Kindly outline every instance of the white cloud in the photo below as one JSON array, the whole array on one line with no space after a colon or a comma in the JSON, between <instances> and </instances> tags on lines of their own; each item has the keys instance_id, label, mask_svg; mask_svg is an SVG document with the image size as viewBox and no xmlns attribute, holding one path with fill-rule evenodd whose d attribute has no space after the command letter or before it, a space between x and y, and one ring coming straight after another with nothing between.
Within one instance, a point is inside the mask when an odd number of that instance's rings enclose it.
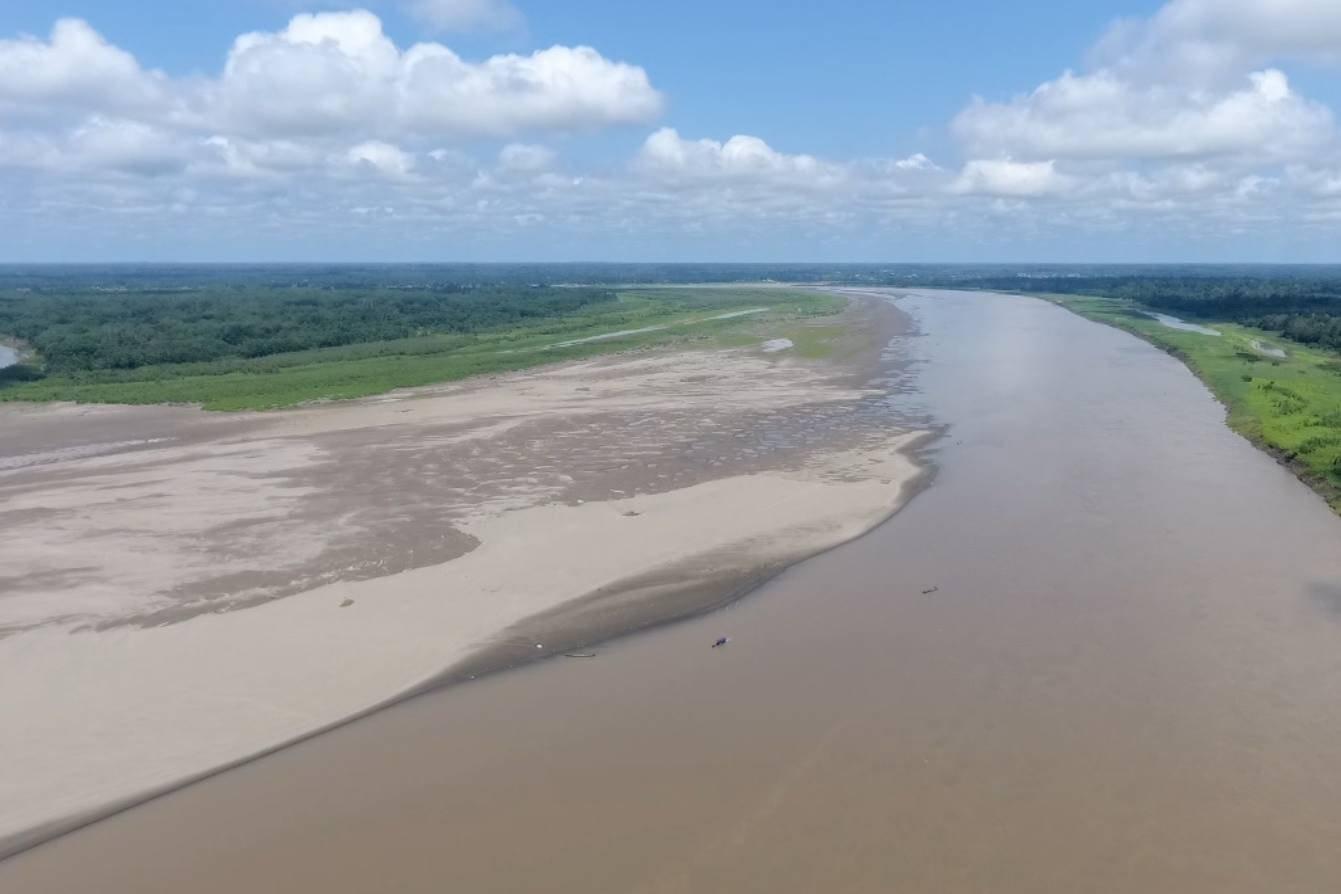
<instances>
[{"instance_id":1,"label":"white cloud","mask_svg":"<svg viewBox=\"0 0 1341 894\"><path fill-rule=\"evenodd\" d=\"M458 144L536 131L578 131L645 120L658 114L663 100L640 67L607 59L590 47L557 47L468 61L440 43L420 43L403 50L388 38L375 14L357 11L295 15L283 30L239 35L216 75L173 78L147 68L78 19L60 20L46 39L22 36L0 43L0 206L12 209L45 194L33 208L83 208L91 216L119 207L149 216L154 208L178 211L191 207L222 220L236 214L240 226L263 208L303 225L325 220L319 206L328 205L335 218L356 216L345 207L395 208L403 220L407 202L458 213L471 202L481 165ZM554 151L534 143L512 142L501 147L493 170L500 176L509 220L542 213L526 203L558 201L584 184L582 176L558 176Z\"/></svg>"},{"instance_id":2,"label":"white cloud","mask_svg":"<svg viewBox=\"0 0 1341 894\"><path fill-rule=\"evenodd\" d=\"M110 44L84 21L69 18L57 20L47 41L29 36L0 41L0 108L8 106L21 112L38 113L49 111L48 104L109 112L150 106L164 101L165 78L160 74L144 71L130 54Z\"/></svg>"},{"instance_id":3,"label":"white cloud","mask_svg":"<svg viewBox=\"0 0 1341 894\"><path fill-rule=\"evenodd\" d=\"M794 185L831 185L845 177L841 167L804 154L791 155L778 152L756 136L736 135L724 142L709 139L689 140L683 138L673 128L662 128L648 137L639 153L638 164L645 171L656 174L692 178L756 179L763 178L782 179Z\"/></svg>"},{"instance_id":4,"label":"white cloud","mask_svg":"<svg viewBox=\"0 0 1341 894\"><path fill-rule=\"evenodd\" d=\"M153 126L134 121L116 120L95 117L75 130L69 144L72 155L86 165L129 173L152 175L161 175L183 170L190 162L194 148L191 143L178 135Z\"/></svg>"},{"instance_id":5,"label":"white cloud","mask_svg":"<svg viewBox=\"0 0 1341 894\"><path fill-rule=\"evenodd\" d=\"M225 129L259 135L312 135L358 129L382 132L395 127L395 100L393 90L401 62L398 49L382 32L380 19L364 10L355 12L296 16L283 32L246 34L237 38L228 56L222 77L210 86L204 99L207 117Z\"/></svg>"},{"instance_id":6,"label":"white cloud","mask_svg":"<svg viewBox=\"0 0 1341 894\"><path fill-rule=\"evenodd\" d=\"M0 165L27 167L57 175L77 174L87 176L103 173L121 175L156 177L184 172L193 161L208 152L207 144L155 126L129 120L100 116L92 116L65 134L55 135L40 133L0 133Z\"/></svg>"},{"instance_id":7,"label":"white cloud","mask_svg":"<svg viewBox=\"0 0 1341 894\"><path fill-rule=\"evenodd\" d=\"M1341 62L1341 5L1332 0L1171 0L1147 23L1129 23L1104 40L1111 53L1115 48L1126 55L1149 60L1163 52L1190 61L1200 55L1203 61L1236 60L1249 68L1275 58L1305 58Z\"/></svg>"},{"instance_id":8,"label":"white cloud","mask_svg":"<svg viewBox=\"0 0 1341 894\"><path fill-rule=\"evenodd\" d=\"M255 133L314 134L356 129L384 134L453 134L502 136L534 129L571 130L647 121L659 114L663 102L642 68L606 59L590 47L556 46L527 55L497 55L478 63L467 62L441 43L419 43L402 52L385 35L377 17L365 11L297 16L283 32L247 34L237 39L213 95L233 126Z\"/></svg>"},{"instance_id":9,"label":"white cloud","mask_svg":"<svg viewBox=\"0 0 1341 894\"><path fill-rule=\"evenodd\" d=\"M553 150L545 146L513 143L503 147L499 152L498 167L503 171L513 173L538 173L547 170L553 166L557 155Z\"/></svg>"},{"instance_id":10,"label":"white cloud","mask_svg":"<svg viewBox=\"0 0 1341 894\"><path fill-rule=\"evenodd\" d=\"M378 141L367 141L359 144L349 149L345 155L346 160L357 169L373 171L380 175L396 179L405 179L411 175L415 166L414 156L394 145Z\"/></svg>"},{"instance_id":11,"label":"white cloud","mask_svg":"<svg viewBox=\"0 0 1341 894\"><path fill-rule=\"evenodd\" d=\"M924 154L919 152L907 157L895 160L892 164L895 170L904 171L936 171L940 168Z\"/></svg>"},{"instance_id":12,"label":"white cloud","mask_svg":"<svg viewBox=\"0 0 1341 894\"><path fill-rule=\"evenodd\" d=\"M1297 0L1172 0L1155 17L1116 25L1077 71L1063 73L1022 95L974 102L950 123L957 144L927 154L830 160L747 135L686 138L670 127L652 131L627 163L580 163L584 151L562 160L548 144L552 136L653 120L664 105L644 70L579 45L467 60L437 41L397 47L374 14L359 11L296 16L281 30L241 35L214 75L171 78L112 45L84 22L64 19L47 38L0 39L0 170L0 227L29 234L39 222L101 231L110 241L131 230L146 244L183 238L179 224L155 224L189 212L199 224L246 234L273 233L275 246L312 234L319 252L338 241L341 227L360 226L353 251L380 232L394 245L463 246L485 233L502 241L528 227L547 235L519 245L555 245L551 233L569 232L574 255L593 256L615 241L639 233L654 253L676 235L695 234L710 251L729 254L789 232L804 252L828 242L867 238L868 257L928 232L956 244L1030 238L1031 233L1138 232L1247 232L1269 220L1281 235L1341 220L1341 168L1332 111L1302 95L1288 75L1292 62L1332 59L1338 3ZM576 135L554 145L582 146Z\"/></svg>"},{"instance_id":13,"label":"white cloud","mask_svg":"<svg viewBox=\"0 0 1341 894\"><path fill-rule=\"evenodd\" d=\"M590 47L555 46L527 55L497 55L478 62L467 61L440 43L420 43L402 51L384 34L380 20L368 11L296 15L282 31L248 33L236 38L218 78L173 79L142 68L133 56L107 42L87 22L71 19L59 20L47 41L29 37L0 41L0 109L13 121L41 122L80 113L125 118L157 126L170 126L199 135L259 139L379 138L504 136L535 130L581 130L650 120L660 113L663 100L640 67L607 59Z\"/></svg>"},{"instance_id":14,"label":"white cloud","mask_svg":"<svg viewBox=\"0 0 1341 894\"><path fill-rule=\"evenodd\" d=\"M1137 84L1108 68L1091 74L1067 73L1008 103L976 101L956 117L952 131L976 153L989 154L1006 152L1029 157L1120 158L1172 158L1235 154L1255 155L1266 158L1293 157L1312 152L1333 138L1333 120L1330 110L1293 92L1285 74L1275 69L1248 73L1239 88L1217 93L1167 83Z\"/></svg>"},{"instance_id":15,"label":"white cloud","mask_svg":"<svg viewBox=\"0 0 1341 894\"><path fill-rule=\"evenodd\" d=\"M209 152L209 158L201 165L202 171L231 177L272 179L311 170L322 163L323 154L316 146L287 140L254 140L216 135L203 141Z\"/></svg>"},{"instance_id":16,"label":"white cloud","mask_svg":"<svg viewBox=\"0 0 1341 894\"><path fill-rule=\"evenodd\" d=\"M444 31L471 30L475 29L504 30L519 27L523 21L521 13L507 0L409 0L408 9L413 16L432 27Z\"/></svg>"},{"instance_id":17,"label":"white cloud","mask_svg":"<svg viewBox=\"0 0 1341 894\"><path fill-rule=\"evenodd\" d=\"M1297 92L1286 71L1290 62L1341 62L1341 5L1334 0L1170 0L1150 18L1124 21L1112 26L1089 53L1087 69L1067 72L1009 100L975 100L951 121L951 131L971 159L950 186L951 193L1025 199L1048 197L1050 209L1070 203L1069 214L1083 225L1129 225L1135 215L1155 215L1175 223L1185 235L1202 227L1249 232L1261 223L1321 219L1320 203L1329 201L1330 172L1340 147L1333 110Z\"/></svg>"},{"instance_id":18,"label":"white cloud","mask_svg":"<svg viewBox=\"0 0 1341 894\"><path fill-rule=\"evenodd\" d=\"M1032 162L1017 162L1009 160L972 160L967 163L958 177L950 186L950 192L1015 198L1037 197L1057 194L1074 187L1074 179L1058 173L1054 161Z\"/></svg>"},{"instance_id":19,"label":"white cloud","mask_svg":"<svg viewBox=\"0 0 1341 894\"><path fill-rule=\"evenodd\" d=\"M1150 18L1123 21L1112 26L1090 53L1091 68L1080 72L1068 71L1025 94L1001 103L977 99L954 119L952 130L974 155L1067 160L1102 160L1124 164L1146 160L1207 159L1221 157L1227 166L1278 165L1336 151L1337 131L1331 109L1296 92L1281 64L1300 59L1341 61L1341 4L1333 0L1170 0Z\"/></svg>"},{"instance_id":20,"label":"white cloud","mask_svg":"<svg viewBox=\"0 0 1341 894\"><path fill-rule=\"evenodd\" d=\"M405 53L397 86L402 97L398 113L406 129L422 132L454 132L501 136L537 129L572 130L648 121L660 114L663 102L642 68L605 59L593 48L556 46L525 56L511 54L492 57L479 64L465 63L447 48L437 44L419 44Z\"/></svg>"}]
</instances>

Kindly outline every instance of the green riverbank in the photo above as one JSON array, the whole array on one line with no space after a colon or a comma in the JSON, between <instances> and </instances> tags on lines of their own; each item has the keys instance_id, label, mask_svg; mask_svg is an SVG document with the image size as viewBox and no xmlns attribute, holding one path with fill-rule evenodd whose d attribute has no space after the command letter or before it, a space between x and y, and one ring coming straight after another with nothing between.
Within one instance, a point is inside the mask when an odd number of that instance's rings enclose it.
<instances>
[{"instance_id":1,"label":"green riverbank","mask_svg":"<svg viewBox=\"0 0 1341 894\"><path fill-rule=\"evenodd\" d=\"M64 401L129 404L196 404L210 410L253 410L278 408L318 400L353 399L401 388L422 386L627 350L681 344L740 347L759 343L766 338L790 338L797 346L796 354L811 358L824 356L840 331L835 317L848 303L843 297L795 288L733 287L620 289L617 301L591 305L578 311L468 334L432 334L255 357L49 374L30 381L17 377L0 386L0 401Z\"/></svg>"},{"instance_id":2,"label":"green riverbank","mask_svg":"<svg viewBox=\"0 0 1341 894\"><path fill-rule=\"evenodd\" d=\"M1221 334L1175 329L1146 314L1141 306L1122 300L1073 296L1037 295L1042 298L1092 320L1125 330L1178 357L1205 383L1226 408L1228 425L1282 462L1341 514L1341 355L1296 344L1260 330L1234 324L1200 320L1194 322Z\"/></svg>"}]
</instances>

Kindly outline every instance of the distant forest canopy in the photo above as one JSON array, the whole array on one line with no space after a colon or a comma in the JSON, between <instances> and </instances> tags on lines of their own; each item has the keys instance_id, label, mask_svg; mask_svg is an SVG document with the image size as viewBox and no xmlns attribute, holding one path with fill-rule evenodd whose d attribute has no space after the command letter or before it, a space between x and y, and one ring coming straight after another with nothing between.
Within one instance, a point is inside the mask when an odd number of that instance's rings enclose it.
<instances>
[{"instance_id":1,"label":"distant forest canopy","mask_svg":"<svg viewBox=\"0 0 1341 894\"><path fill-rule=\"evenodd\" d=\"M443 333L466 334L574 312L597 303L615 301L615 292L602 288L577 288L443 285L430 288L405 289L352 285L344 288L278 287L215 281L197 288L164 288L158 283L109 287L73 287L31 280L24 286L0 291L0 333L21 339L37 351L46 373L124 369L235 358L254 358L283 353ZM30 378L34 372L18 370L8 376Z\"/></svg>"},{"instance_id":2,"label":"distant forest canopy","mask_svg":"<svg viewBox=\"0 0 1341 894\"><path fill-rule=\"evenodd\" d=\"M766 281L904 286L933 285L1011 289L1036 288L1051 281L1073 288L1085 284L1104 287L1130 281L1317 281L1341 287L1341 265L1263 265L967 264L771 263L569 263L317 264L138 264L0 265L0 292L11 290L180 291L214 286L335 289L358 288L395 289L447 288L456 289L506 285L594 285L739 283Z\"/></svg>"},{"instance_id":3,"label":"distant forest canopy","mask_svg":"<svg viewBox=\"0 0 1341 894\"><path fill-rule=\"evenodd\" d=\"M1233 322L1270 331L1296 341L1341 351L1341 271L1336 268L1286 268L1269 273L1230 268L1218 272L1171 275L1167 272L1145 274L1024 277L981 276L959 281L960 287L1066 294L1078 294L1129 300L1152 309L1201 319Z\"/></svg>"},{"instance_id":4,"label":"distant forest canopy","mask_svg":"<svg viewBox=\"0 0 1341 894\"><path fill-rule=\"evenodd\" d=\"M557 263L553 264L4 265L0 265L0 336L20 339L36 350L43 368L10 369L6 378L240 358L397 339L431 333L471 333L534 319L571 313L593 304L615 300L614 288L625 285L777 282L968 288L1088 295L1127 299L1170 313L1254 325L1289 338L1341 350L1341 266L1206 265L795 264Z\"/></svg>"}]
</instances>

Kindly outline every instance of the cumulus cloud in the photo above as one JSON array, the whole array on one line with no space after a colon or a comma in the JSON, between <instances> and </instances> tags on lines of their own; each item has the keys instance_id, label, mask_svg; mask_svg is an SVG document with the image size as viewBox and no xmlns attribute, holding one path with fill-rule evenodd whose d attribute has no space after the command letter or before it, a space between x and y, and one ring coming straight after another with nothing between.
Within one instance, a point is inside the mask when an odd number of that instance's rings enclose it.
<instances>
[{"instance_id":1,"label":"cumulus cloud","mask_svg":"<svg viewBox=\"0 0 1341 894\"><path fill-rule=\"evenodd\" d=\"M969 161L959 176L950 186L950 191L959 194L978 194L999 197L1019 198L1052 195L1064 192L1073 185L1074 179L1058 173L1054 161L1032 162L1018 162L1010 160L980 160Z\"/></svg>"},{"instance_id":2,"label":"cumulus cloud","mask_svg":"<svg viewBox=\"0 0 1341 894\"><path fill-rule=\"evenodd\" d=\"M422 132L464 132L500 136L536 129L583 129L648 121L660 114L663 102L642 68L605 59L594 48L556 46L525 56L511 54L492 57L479 65L466 63L442 45L420 44L406 54L399 84L406 98L399 109L405 128Z\"/></svg>"},{"instance_id":3,"label":"cumulus cloud","mask_svg":"<svg viewBox=\"0 0 1341 894\"><path fill-rule=\"evenodd\" d=\"M394 145L378 141L368 141L357 145L349 149L345 157L349 164L356 168L375 172L380 175L396 179L405 179L411 175L415 166L414 156Z\"/></svg>"},{"instance_id":4,"label":"cumulus cloud","mask_svg":"<svg viewBox=\"0 0 1341 894\"><path fill-rule=\"evenodd\" d=\"M1227 67L1256 67L1275 59L1300 58L1332 62L1341 61L1341 6L1331 0L1171 0L1150 19L1121 22L1114 26L1096 47L1096 57L1113 64L1128 61L1159 70L1178 69L1185 75L1212 74Z\"/></svg>"},{"instance_id":5,"label":"cumulus cloud","mask_svg":"<svg viewBox=\"0 0 1341 894\"><path fill-rule=\"evenodd\" d=\"M1107 68L1084 76L1068 72L1028 94L1005 103L974 102L953 121L953 131L976 153L1010 152L1030 157L1129 158L1172 158L1249 153L1265 157L1287 157L1310 153L1333 138L1333 118L1329 109L1294 93L1284 72L1273 69L1248 73L1239 88L1215 94L1170 83L1138 84Z\"/></svg>"},{"instance_id":6,"label":"cumulus cloud","mask_svg":"<svg viewBox=\"0 0 1341 894\"><path fill-rule=\"evenodd\" d=\"M416 18L434 28L445 31L484 29L493 30L504 30L519 27L523 21L521 13L508 0L409 0L408 9Z\"/></svg>"},{"instance_id":7,"label":"cumulus cloud","mask_svg":"<svg viewBox=\"0 0 1341 894\"><path fill-rule=\"evenodd\" d=\"M161 74L143 70L133 56L109 43L83 20L58 19L46 41L30 36L0 40L0 108L9 107L10 112L44 113L52 106L99 110L104 113L148 108L165 102L166 80Z\"/></svg>"},{"instance_id":8,"label":"cumulus cloud","mask_svg":"<svg viewBox=\"0 0 1341 894\"><path fill-rule=\"evenodd\" d=\"M279 139L374 135L387 141L409 136L503 136L534 130L577 130L647 121L660 114L662 99L641 67L607 59L590 47L555 46L527 55L497 55L478 62L466 61L441 43L420 43L401 51L383 32L381 21L369 11L297 15L282 31L248 33L236 39L217 78L174 80L140 66L133 56L107 42L87 22L71 19L59 20L47 41L29 37L0 41L0 107L16 118L48 117L55 110L119 116L161 125L167 123L202 134Z\"/></svg>"},{"instance_id":9,"label":"cumulus cloud","mask_svg":"<svg viewBox=\"0 0 1341 894\"><path fill-rule=\"evenodd\" d=\"M1150 18L1122 21L1111 27L1090 53L1091 67L1082 72L1068 71L1027 93L1002 102L977 99L954 119L951 129L971 153L1033 159L1138 161L1224 158L1227 165L1276 164L1310 158L1335 146L1337 135L1332 110L1297 93L1280 63L1294 59L1341 58L1341 5L1332 0L1170 0Z\"/></svg>"},{"instance_id":10,"label":"cumulus cloud","mask_svg":"<svg viewBox=\"0 0 1341 894\"><path fill-rule=\"evenodd\" d=\"M193 147L190 142L169 131L139 122L95 117L75 129L70 141L70 149L75 159L97 167L138 174L159 175L183 170L191 161Z\"/></svg>"},{"instance_id":11,"label":"cumulus cloud","mask_svg":"<svg viewBox=\"0 0 1341 894\"><path fill-rule=\"evenodd\" d=\"M952 120L950 128L970 160L948 188L952 194L1021 199L1049 198L1052 207L1070 199L1077 219L1114 225L1135 215L1160 215L1190 232L1200 225L1230 227L1233 219L1246 228L1266 220L1319 218L1317 203L1328 201L1328 160L1338 156L1338 134L1332 109L1299 93L1286 71L1291 62L1341 62L1341 6L1333 0L1171 0L1148 18L1117 22L1091 48L1085 69L1069 70L1023 94L1007 99L975 99Z\"/></svg>"},{"instance_id":12,"label":"cumulus cloud","mask_svg":"<svg viewBox=\"0 0 1341 894\"><path fill-rule=\"evenodd\" d=\"M288 135L357 129L385 134L454 134L502 136L534 129L579 129L646 121L659 114L663 100L640 67L609 60L590 47L555 46L527 55L497 55L478 63L468 62L440 43L420 43L402 52L383 32L379 18L365 11L296 16L283 32L246 34L235 41L221 78L213 87L213 103L233 126L246 131Z\"/></svg>"},{"instance_id":13,"label":"cumulus cloud","mask_svg":"<svg viewBox=\"0 0 1341 894\"><path fill-rule=\"evenodd\" d=\"M552 146L579 147L582 131L654 121L664 104L644 69L577 45L467 60L439 41L398 47L374 14L358 11L295 16L284 28L239 35L214 74L172 78L110 43L83 21L62 19L47 36L0 39L0 170L0 194L0 225L25 237L43 224L125 234L124 216L135 214L137 239L179 239L182 229L156 223L190 211L198 225L274 235L277 246L308 233L335 240L343 226L396 236L391 245L464 245L481 234L544 230L524 245L553 245L553 233L568 232L573 255L594 256L610 244L584 240L642 234L654 253L673 234L697 234L712 251L741 252L769 233L791 233L805 252L825 241L866 238L868 258L898 243L888 236L941 232L958 245L1055 229L1066 234L1123 229L1185 233L1243 231L1270 220L1282 234L1341 221L1341 159L1332 110L1300 93L1290 65L1336 61L1338 7L1334 0L1170 0L1155 16L1114 25L1080 65L1020 95L975 100L948 123L955 142L926 153L835 160L746 134L683 135L671 127L652 129L626 162L581 163L582 151L562 160ZM480 10L506 9L503 3L435 3L440 29L500 26Z\"/></svg>"},{"instance_id":14,"label":"cumulus cloud","mask_svg":"<svg viewBox=\"0 0 1341 894\"><path fill-rule=\"evenodd\" d=\"M783 179L795 185L831 184L843 178L844 172L840 166L824 162L810 155L780 153L756 136L736 135L723 142L710 139L689 140L682 138L674 128L662 128L649 136L642 146L637 162L641 170L660 175L694 178L747 179Z\"/></svg>"}]
</instances>

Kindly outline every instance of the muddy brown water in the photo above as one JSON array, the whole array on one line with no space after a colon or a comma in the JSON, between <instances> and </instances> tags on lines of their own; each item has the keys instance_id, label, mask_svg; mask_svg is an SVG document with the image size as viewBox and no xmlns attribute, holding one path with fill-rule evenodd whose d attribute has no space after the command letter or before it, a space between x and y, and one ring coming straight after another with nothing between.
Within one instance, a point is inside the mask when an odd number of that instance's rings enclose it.
<instances>
[{"instance_id":1,"label":"muddy brown water","mask_svg":"<svg viewBox=\"0 0 1341 894\"><path fill-rule=\"evenodd\" d=\"M0 890L30 892L496 892L863 891L990 892L1327 892L1341 886L1341 524L1316 496L1222 425L1223 411L1181 364L1133 338L1024 297L922 292L899 299L922 329L894 346L915 358L916 392L895 397L907 415L930 414L950 428L934 451L937 479L900 514L865 538L793 568L726 611L600 647L594 659L556 659L413 700L311 741L88 827L0 864Z\"/></svg>"}]
</instances>

